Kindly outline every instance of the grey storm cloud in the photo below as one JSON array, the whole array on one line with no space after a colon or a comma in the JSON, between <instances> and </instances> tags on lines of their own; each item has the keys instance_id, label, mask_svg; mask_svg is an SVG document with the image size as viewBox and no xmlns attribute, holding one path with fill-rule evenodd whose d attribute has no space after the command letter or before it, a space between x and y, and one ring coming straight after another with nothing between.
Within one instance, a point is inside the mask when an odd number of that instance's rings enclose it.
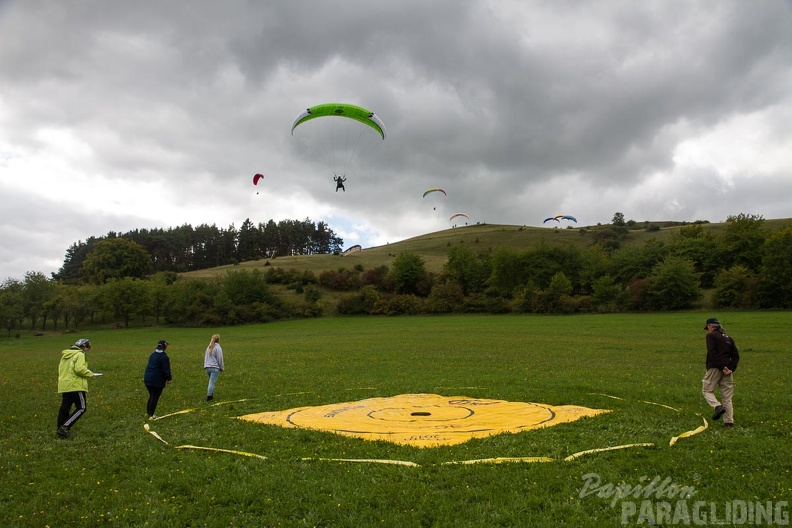
<instances>
[{"instance_id":1,"label":"grey storm cloud","mask_svg":"<svg viewBox=\"0 0 792 528\"><path fill-rule=\"evenodd\" d=\"M370 246L447 228L450 213L467 212L473 221L538 226L549 214L574 214L583 225L609 221L617 210L636 220L725 220L727 216L748 212L771 218L790 217L790 156L784 147L792 138L792 4L782 0L705 2L675 0L576 2L560 0L393 2L295 0L287 2L210 1L130 2L0 0L0 194L15 207L1 221L0 277L20 277L27 271L55 272L70 244L112 231L206 223L220 226L285 219L323 220L350 244ZM310 156L289 132L292 121L306 107L325 102L347 102L371 108L387 123L388 137L349 178L346 193L335 193L331 172ZM420 199L423 190L437 185L449 191L437 214ZM250 180L255 172L267 175L256 196Z\"/></svg>"}]
</instances>

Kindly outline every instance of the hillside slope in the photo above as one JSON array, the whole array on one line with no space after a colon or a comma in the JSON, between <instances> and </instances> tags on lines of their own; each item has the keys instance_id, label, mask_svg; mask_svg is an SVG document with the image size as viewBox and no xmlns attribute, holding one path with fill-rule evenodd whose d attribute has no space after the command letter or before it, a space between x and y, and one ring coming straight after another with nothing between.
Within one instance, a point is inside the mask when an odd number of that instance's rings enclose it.
<instances>
[{"instance_id":1,"label":"hillside slope","mask_svg":"<svg viewBox=\"0 0 792 528\"><path fill-rule=\"evenodd\" d=\"M428 271L440 271L446 261L450 248L459 245L467 246L476 252L505 247L517 250L530 248L540 244L586 246L593 245L595 232L600 229L609 229L609 225L572 228L546 228L510 225L480 224L455 228L426 234L390 244L368 248L345 255L308 255L281 257L243 262L237 265L231 265L185 273L184 278L200 278L213 277L231 270L258 269L263 271L272 266L301 271L309 270L317 274L327 270L350 269L361 265L365 270L389 265L399 253L412 252L422 257ZM680 230L685 224L669 222L644 222L635 226L641 229L632 229L621 245L642 244L651 239L664 240ZM765 220L765 225L769 230L792 224L792 219ZM703 223L703 228L716 234L720 233L725 229L726 223ZM653 230L647 226L656 226Z\"/></svg>"}]
</instances>

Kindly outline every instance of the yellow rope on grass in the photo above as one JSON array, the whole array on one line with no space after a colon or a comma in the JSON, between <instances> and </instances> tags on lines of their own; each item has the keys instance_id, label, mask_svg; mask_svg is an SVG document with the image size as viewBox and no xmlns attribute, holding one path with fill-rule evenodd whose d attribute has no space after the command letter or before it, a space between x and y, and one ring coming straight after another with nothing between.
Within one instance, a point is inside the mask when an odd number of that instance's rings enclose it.
<instances>
[{"instance_id":1,"label":"yellow rope on grass","mask_svg":"<svg viewBox=\"0 0 792 528\"><path fill-rule=\"evenodd\" d=\"M170 445L166 441L159 436L155 431L151 430L149 425L148 423L144 423L143 428L144 426L144 430L153 436L160 441L166 444L166 445Z\"/></svg>"},{"instance_id":2,"label":"yellow rope on grass","mask_svg":"<svg viewBox=\"0 0 792 528\"><path fill-rule=\"evenodd\" d=\"M250 400L248 397L244 399L217 402L210 405L211 406L217 406L224 405L232 403L241 402Z\"/></svg>"},{"instance_id":3,"label":"yellow rope on grass","mask_svg":"<svg viewBox=\"0 0 792 528\"><path fill-rule=\"evenodd\" d=\"M371 463L395 465L399 465L415 467L420 467L419 464L409 461L381 459L354 459L332 458L302 458L303 461L321 461L340 462L363 463Z\"/></svg>"},{"instance_id":4,"label":"yellow rope on grass","mask_svg":"<svg viewBox=\"0 0 792 528\"><path fill-rule=\"evenodd\" d=\"M588 393L591 395L598 395L614 399L623 401L626 399L619 397L602 393Z\"/></svg>"},{"instance_id":5,"label":"yellow rope on grass","mask_svg":"<svg viewBox=\"0 0 792 528\"><path fill-rule=\"evenodd\" d=\"M670 406L654 402L639 400L643 403L659 406L665 408L672 410L676 412L681 412L681 410Z\"/></svg>"},{"instance_id":6,"label":"yellow rope on grass","mask_svg":"<svg viewBox=\"0 0 792 528\"><path fill-rule=\"evenodd\" d=\"M553 462L555 459L548 457L497 457L493 458L476 459L461 461L453 461L443 462L442 465L469 465L481 463L491 463L496 464L514 462L530 463L547 462Z\"/></svg>"},{"instance_id":7,"label":"yellow rope on grass","mask_svg":"<svg viewBox=\"0 0 792 528\"><path fill-rule=\"evenodd\" d=\"M632 444L616 446L604 448L600 448L587 450L572 454L564 459L564 461L570 461L582 456L593 453L603 452L623 449L637 447L654 447L655 444L651 443L635 443L637 444Z\"/></svg>"},{"instance_id":8,"label":"yellow rope on grass","mask_svg":"<svg viewBox=\"0 0 792 528\"><path fill-rule=\"evenodd\" d=\"M706 419L702 417L703 425L693 430L688 431L684 432L677 436L671 438L670 443L669 441L669 446L673 446L677 441L678 439L692 436L698 434L702 432L708 428L708 423Z\"/></svg>"},{"instance_id":9,"label":"yellow rope on grass","mask_svg":"<svg viewBox=\"0 0 792 528\"><path fill-rule=\"evenodd\" d=\"M169 414L149 419L152 421L160 420L169 417L188 413L193 412L197 410L196 408L192 408L174 412Z\"/></svg>"},{"instance_id":10,"label":"yellow rope on grass","mask_svg":"<svg viewBox=\"0 0 792 528\"><path fill-rule=\"evenodd\" d=\"M241 451L207 447L188 445L183 445L181 446L175 446L175 449L190 449L208 451L240 455L248 457L257 458L263 460L267 460L267 457L258 454Z\"/></svg>"}]
</instances>

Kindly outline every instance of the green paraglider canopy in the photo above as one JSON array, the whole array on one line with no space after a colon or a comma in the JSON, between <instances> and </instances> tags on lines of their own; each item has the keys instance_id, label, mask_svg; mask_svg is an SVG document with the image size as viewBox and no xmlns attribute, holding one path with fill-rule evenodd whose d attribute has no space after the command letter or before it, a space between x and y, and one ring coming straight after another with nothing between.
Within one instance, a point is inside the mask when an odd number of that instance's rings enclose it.
<instances>
[{"instance_id":1,"label":"green paraglider canopy","mask_svg":"<svg viewBox=\"0 0 792 528\"><path fill-rule=\"evenodd\" d=\"M304 152L329 169L335 182L334 189L347 191L342 183L349 176L354 176L359 165L386 137L384 122L370 110L356 105L341 103L327 103L311 107L299 114L292 124L291 133L305 148Z\"/></svg>"},{"instance_id":2,"label":"green paraglider canopy","mask_svg":"<svg viewBox=\"0 0 792 528\"><path fill-rule=\"evenodd\" d=\"M344 117L358 121L376 130L384 141L386 135L385 126L381 119L371 111L362 107L350 104L340 103L327 103L311 107L302 112L295 120L292 126L291 132L293 134L296 127L310 120L321 117Z\"/></svg>"}]
</instances>

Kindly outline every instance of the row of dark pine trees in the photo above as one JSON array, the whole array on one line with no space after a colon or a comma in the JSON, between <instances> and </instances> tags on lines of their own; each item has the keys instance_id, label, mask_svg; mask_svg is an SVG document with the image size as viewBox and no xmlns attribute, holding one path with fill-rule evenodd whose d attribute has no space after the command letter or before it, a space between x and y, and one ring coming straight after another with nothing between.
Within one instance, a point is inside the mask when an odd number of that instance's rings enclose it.
<instances>
[{"instance_id":1,"label":"row of dark pine trees","mask_svg":"<svg viewBox=\"0 0 792 528\"><path fill-rule=\"evenodd\" d=\"M52 278L71 284L80 280L82 265L95 243L112 238L126 238L139 244L150 254L152 269L156 272L163 271L184 272L210 268L260 258L314 254L330 254L342 250L343 242L324 222L289 220L276 222L271 219L266 223L255 224L247 218L237 230L233 224L227 228L219 228L215 225L202 224L195 228L188 224L179 227L147 229L138 229L124 233L111 232L104 236L94 237L72 244L67 250L63 265Z\"/></svg>"}]
</instances>

